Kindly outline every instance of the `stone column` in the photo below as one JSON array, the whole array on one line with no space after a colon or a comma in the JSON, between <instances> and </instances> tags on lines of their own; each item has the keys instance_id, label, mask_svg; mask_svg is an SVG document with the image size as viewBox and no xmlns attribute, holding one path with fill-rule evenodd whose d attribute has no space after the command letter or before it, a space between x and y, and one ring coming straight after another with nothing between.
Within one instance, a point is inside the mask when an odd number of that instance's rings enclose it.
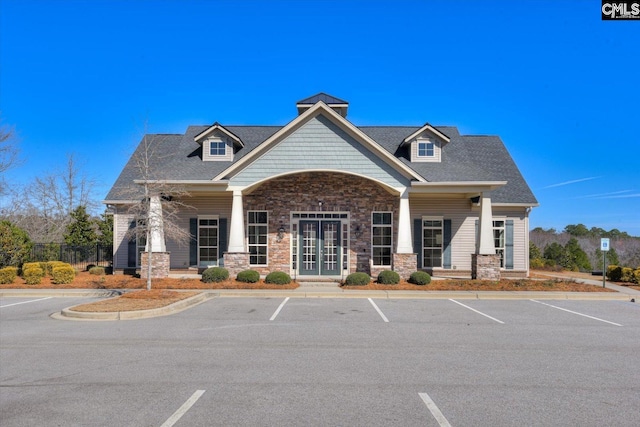
<instances>
[{"instance_id":1,"label":"stone column","mask_svg":"<svg viewBox=\"0 0 640 427\"><path fill-rule=\"evenodd\" d=\"M245 240L244 217L242 194L241 190L234 190L233 195L229 243L227 252L223 254L225 267L229 272L231 277L235 277L239 272L248 269L250 260L249 254L245 248Z\"/></svg>"},{"instance_id":2,"label":"stone column","mask_svg":"<svg viewBox=\"0 0 640 427\"><path fill-rule=\"evenodd\" d=\"M245 247L244 218L242 195L241 190L233 190L233 196L230 229L230 235L228 248L228 252L235 253L242 253L246 252Z\"/></svg>"},{"instance_id":3,"label":"stone column","mask_svg":"<svg viewBox=\"0 0 640 427\"><path fill-rule=\"evenodd\" d=\"M398 238L396 250L393 256L393 270L397 272L403 279L408 279L411 273L417 270L417 254L413 251L411 227L411 223L409 197L409 189L405 188L401 191L398 218Z\"/></svg>"},{"instance_id":4,"label":"stone column","mask_svg":"<svg viewBox=\"0 0 640 427\"><path fill-rule=\"evenodd\" d=\"M472 255L472 278L480 280L500 280L501 275L500 270L500 262L499 255L496 254L495 245L493 238L493 221L490 192L483 192L481 196L481 208L478 235L478 245L476 253Z\"/></svg>"},{"instance_id":5,"label":"stone column","mask_svg":"<svg viewBox=\"0 0 640 427\"><path fill-rule=\"evenodd\" d=\"M148 216L149 238L146 243L145 250L147 252L166 252L166 246L163 225L163 217L161 201L159 196L151 196Z\"/></svg>"}]
</instances>

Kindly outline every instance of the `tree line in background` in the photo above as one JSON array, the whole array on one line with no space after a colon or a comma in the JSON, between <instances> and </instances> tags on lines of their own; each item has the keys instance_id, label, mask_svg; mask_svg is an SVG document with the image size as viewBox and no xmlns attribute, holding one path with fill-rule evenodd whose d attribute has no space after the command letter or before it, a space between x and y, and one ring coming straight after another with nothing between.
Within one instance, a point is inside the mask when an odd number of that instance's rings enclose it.
<instances>
[{"instance_id":1,"label":"tree line in background","mask_svg":"<svg viewBox=\"0 0 640 427\"><path fill-rule=\"evenodd\" d=\"M95 183L80 168L74 154L68 154L65 165L61 168L52 168L50 172L41 174L23 187L8 183L5 176L6 171L20 166L21 162L19 155L18 140L14 129L0 123L0 194L3 203L0 207L0 266L19 265L28 260L34 243L42 243L59 247L64 244L75 247L101 244L106 246L112 245L113 233L113 217L105 214L95 215L100 205L93 197Z\"/></svg>"},{"instance_id":2,"label":"tree line in background","mask_svg":"<svg viewBox=\"0 0 640 427\"><path fill-rule=\"evenodd\" d=\"M545 230L539 227L530 231L530 267L535 268L561 268L576 271L603 271L603 254L600 248L601 238L610 238L610 249L606 255L606 264L635 269L640 267L640 237L635 237L617 229L613 229L609 231L596 227L588 228L582 224L568 225L560 233L553 228Z\"/></svg>"}]
</instances>

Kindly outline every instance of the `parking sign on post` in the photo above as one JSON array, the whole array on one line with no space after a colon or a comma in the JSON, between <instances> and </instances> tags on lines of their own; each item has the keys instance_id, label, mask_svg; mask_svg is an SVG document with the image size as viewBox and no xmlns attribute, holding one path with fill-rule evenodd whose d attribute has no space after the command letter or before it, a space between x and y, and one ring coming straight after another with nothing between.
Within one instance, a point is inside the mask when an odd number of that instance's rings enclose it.
<instances>
[{"instance_id":1,"label":"parking sign on post","mask_svg":"<svg viewBox=\"0 0 640 427\"><path fill-rule=\"evenodd\" d=\"M603 275L603 289L605 286L606 263L606 253L609 251L610 247L610 239L608 238L601 238L601 250L603 253L603 269L602 273Z\"/></svg>"}]
</instances>

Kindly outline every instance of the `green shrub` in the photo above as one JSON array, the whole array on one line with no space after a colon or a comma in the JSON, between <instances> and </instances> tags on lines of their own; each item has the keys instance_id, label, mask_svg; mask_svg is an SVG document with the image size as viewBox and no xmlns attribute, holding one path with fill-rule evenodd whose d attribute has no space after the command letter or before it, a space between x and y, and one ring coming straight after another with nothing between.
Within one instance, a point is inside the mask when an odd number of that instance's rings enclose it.
<instances>
[{"instance_id":1,"label":"green shrub","mask_svg":"<svg viewBox=\"0 0 640 427\"><path fill-rule=\"evenodd\" d=\"M412 273L409 279L409 282L413 284L420 285L426 285L430 283L431 281L431 277L428 273L421 271L417 271L413 273Z\"/></svg>"},{"instance_id":2,"label":"green shrub","mask_svg":"<svg viewBox=\"0 0 640 427\"><path fill-rule=\"evenodd\" d=\"M72 283L76 275L75 271L71 265L67 265L59 266L54 267L52 271L52 283L57 284L67 284Z\"/></svg>"},{"instance_id":3,"label":"green shrub","mask_svg":"<svg viewBox=\"0 0 640 427\"><path fill-rule=\"evenodd\" d=\"M291 278L287 273L279 271L275 271L268 274L265 279L265 283L274 284L278 284L282 285L291 283L292 279Z\"/></svg>"},{"instance_id":4,"label":"green shrub","mask_svg":"<svg viewBox=\"0 0 640 427\"><path fill-rule=\"evenodd\" d=\"M609 265L607 268L606 276L609 280L614 281L620 281L622 276L622 268L616 265Z\"/></svg>"},{"instance_id":5,"label":"green shrub","mask_svg":"<svg viewBox=\"0 0 640 427\"><path fill-rule=\"evenodd\" d=\"M385 270L380 272L377 278L377 282L381 284L398 284L400 281L400 277L398 273L394 271L389 270Z\"/></svg>"},{"instance_id":6,"label":"green shrub","mask_svg":"<svg viewBox=\"0 0 640 427\"><path fill-rule=\"evenodd\" d=\"M357 273L352 273L347 276L345 280L345 285L356 286L362 286L367 285L371 282L371 277L367 273L361 272L355 272Z\"/></svg>"},{"instance_id":7,"label":"green shrub","mask_svg":"<svg viewBox=\"0 0 640 427\"><path fill-rule=\"evenodd\" d=\"M633 268L623 267L621 276L620 281L623 282L633 282Z\"/></svg>"},{"instance_id":8,"label":"green shrub","mask_svg":"<svg viewBox=\"0 0 640 427\"><path fill-rule=\"evenodd\" d=\"M101 266L93 266L88 270L89 274L94 275L98 275L100 276L105 275L105 268Z\"/></svg>"},{"instance_id":9,"label":"green shrub","mask_svg":"<svg viewBox=\"0 0 640 427\"><path fill-rule=\"evenodd\" d=\"M225 268L219 267L210 267L205 270L202 274L202 281L205 283L214 283L221 282L229 278L229 272Z\"/></svg>"},{"instance_id":10,"label":"green shrub","mask_svg":"<svg viewBox=\"0 0 640 427\"><path fill-rule=\"evenodd\" d=\"M236 280L240 282L247 283L256 283L260 280L260 275L257 271L253 270L245 270L238 273Z\"/></svg>"},{"instance_id":11,"label":"green shrub","mask_svg":"<svg viewBox=\"0 0 640 427\"><path fill-rule=\"evenodd\" d=\"M635 270L634 269L633 276L633 283L638 284L640 284L640 268L639 268Z\"/></svg>"},{"instance_id":12,"label":"green shrub","mask_svg":"<svg viewBox=\"0 0 640 427\"><path fill-rule=\"evenodd\" d=\"M5 267L0 269L0 284L12 284L16 278L18 269L16 267L8 266L10 267Z\"/></svg>"},{"instance_id":13,"label":"green shrub","mask_svg":"<svg viewBox=\"0 0 640 427\"><path fill-rule=\"evenodd\" d=\"M44 270L38 266L31 265L25 269L23 268L22 274L26 284L33 285L40 284L42 279L45 275ZM29 263L32 264L39 264L37 263Z\"/></svg>"}]
</instances>

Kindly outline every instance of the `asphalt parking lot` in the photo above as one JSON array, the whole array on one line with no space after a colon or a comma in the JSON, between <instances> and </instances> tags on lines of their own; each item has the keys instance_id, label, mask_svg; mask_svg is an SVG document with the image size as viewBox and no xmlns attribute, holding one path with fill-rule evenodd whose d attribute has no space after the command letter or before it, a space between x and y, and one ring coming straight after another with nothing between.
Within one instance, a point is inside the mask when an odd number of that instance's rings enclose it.
<instances>
[{"instance_id":1,"label":"asphalt parking lot","mask_svg":"<svg viewBox=\"0 0 640 427\"><path fill-rule=\"evenodd\" d=\"M640 425L640 304L622 301L516 300L308 299L310 298L215 298L173 316L131 321L62 321L51 319L49 314L91 298L0 298L0 424L5 427L34 425L123 426L301 426L559 426Z\"/></svg>"}]
</instances>

